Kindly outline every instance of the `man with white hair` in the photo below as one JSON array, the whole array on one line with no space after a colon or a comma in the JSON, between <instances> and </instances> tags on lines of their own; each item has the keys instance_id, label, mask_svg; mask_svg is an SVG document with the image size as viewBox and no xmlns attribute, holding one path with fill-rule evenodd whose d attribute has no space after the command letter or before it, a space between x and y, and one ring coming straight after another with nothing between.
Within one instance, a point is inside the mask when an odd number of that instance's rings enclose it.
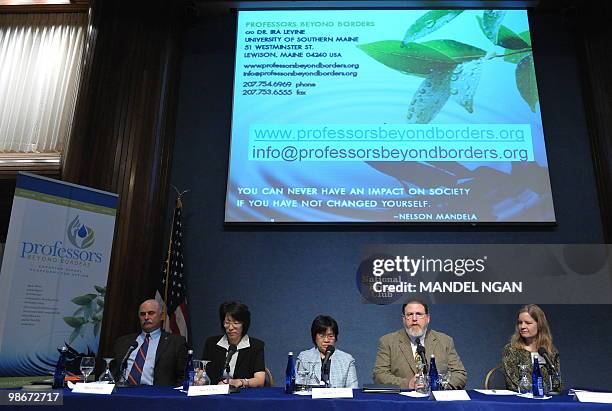
<instances>
[{"instance_id":1,"label":"man with white hair","mask_svg":"<svg viewBox=\"0 0 612 411\"><path fill-rule=\"evenodd\" d=\"M128 334L117 339L113 350L115 361L115 375L118 375L121 367L120 363L131 346L136 346L127 359L127 366L125 370L125 378L128 384L135 385L177 385L182 382L187 353L186 341L182 336L171 334L161 330L162 315L160 303L153 299L145 300L140 306L138 313L141 329L141 333Z\"/></svg>"},{"instance_id":2,"label":"man with white hair","mask_svg":"<svg viewBox=\"0 0 612 411\"><path fill-rule=\"evenodd\" d=\"M435 357L438 374L450 372L449 386L453 389L464 389L467 382L467 373L458 354L455 349L453 339L447 335L428 328L430 318L428 306L424 302L417 300L412 300L402 306L402 319L404 328L380 338L373 374L374 383L395 385L404 388L414 389L419 367L418 363L424 360L428 364L432 353ZM424 355L419 355L419 351L424 352Z\"/></svg>"}]
</instances>

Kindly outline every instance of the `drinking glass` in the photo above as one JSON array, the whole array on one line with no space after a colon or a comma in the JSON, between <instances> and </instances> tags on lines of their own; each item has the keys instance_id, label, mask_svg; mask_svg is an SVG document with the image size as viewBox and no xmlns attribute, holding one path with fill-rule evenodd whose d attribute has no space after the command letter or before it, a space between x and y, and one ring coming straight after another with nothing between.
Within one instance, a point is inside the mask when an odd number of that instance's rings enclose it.
<instances>
[{"instance_id":1,"label":"drinking glass","mask_svg":"<svg viewBox=\"0 0 612 411\"><path fill-rule=\"evenodd\" d=\"M84 383L86 383L89 376L93 371L95 366L95 358L93 357L82 357L80 364L80 369L84 377Z\"/></svg>"},{"instance_id":2,"label":"drinking glass","mask_svg":"<svg viewBox=\"0 0 612 411\"><path fill-rule=\"evenodd\" d=\"M105 370L98 380L101 382L105 382L110 384L114 384L115 382L112 374L110 368L110 362L115 358L102 358L105 362Z\"/></svg>"},{"instance_id":3,"label":"drinking glass","mask_svg":"<svg viewBox=\"0 0 612 411\"><path fill-rule=\"evenodd\" d=\"M310 385L311 376L314 366L314 362L304 361L298 360L296 365L297 379L296 383L299 385L299 391L309 391L310 389L309 385Z\"/></svg>"},{"instance_id":4,"label":"drinking glass","mask_svg":"<svg viewBox=\"0 0 612 411\"><path fill-rule=\"evenodd\" d=\"M415 385L415 392L422 394L429 394L429 385L428 376L424 374L424 369L425 365L422 363L418 363L417 366L418 372L416 376Z\"/></svg>"},{"instance_id":5,"label":"drinking glass","mask_svg":"<svg viewBox=\"0 0 612 411\"><path fill-rule=\"evenodd\" d=\"M529 373L529 369L530 365L526 364L519 364L519 371L520 377L518 385L518 392L521 394L532 393L532 386L531 379Z\"/></svg>"},{"instance_id":6,"label":"drinking glass","mask_svg":"<svg viewBox=\"0 0 612 411\"><path fill-rule=\"evenodd\" d=\"M193 382L193 385L196 386L210 385L211 381L206 372L206 365L211 361L205 360L193 360L195 374Z\"/></svg>"},{"instance_id":7,"label":"drinking glass","mask_svg":"<svg viewBox=\"0 0 612 411\"><path fill-rule=\"evenodd\" d=\"M443 390L447 390L451 387L449 387L449 383L451 375L451 371L447 371L439 374L439 384L441 389Z\"/></svg>"}]
</instances>

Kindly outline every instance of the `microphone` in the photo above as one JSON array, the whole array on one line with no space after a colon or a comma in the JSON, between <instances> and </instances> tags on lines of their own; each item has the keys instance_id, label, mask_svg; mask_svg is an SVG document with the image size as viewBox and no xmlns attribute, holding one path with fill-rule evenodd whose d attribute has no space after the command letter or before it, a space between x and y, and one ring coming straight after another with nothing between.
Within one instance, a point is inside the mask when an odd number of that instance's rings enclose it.
<instances>
[{"instance_id":1,"label":"microphone","mask_svg":"<svg viewBox=\"0 0 612 411\"><path fill-rule=\"evenodd\" d=\"M538 350L538 354L542 357L543 357L546 362L546 365L555 375L559 373L558 372L555 367L553 362L552 362L550 357L545 347L540 347Z\"/></svg>"},{"instance_id":2,"label":"microphone","mask_svg":"<svg viewBox=\"0 0 612 411\"><path fill-rule=\"evenodd\" d=\"M321 372L321 380L325 383L326 387L329 386L330 364L330 359L333 354L335 351L335 346L331 345L326 348L325 354L322 365Z\"/></svg>"},{"instance_id":3,"label":"microphone","mask_svg":"<svg viewBox=\"0 0 612 411\"><path fill-rule=\"evenodd\" d=\"M123 358L121 363L121 367L123 368L126 361L132 352L134 350L138 347L138 343L137 341L133 341L131 345L129 347L126 353Z\"/></svg>"},{"instance_id":4,"label":"microphone","mask_svg":"<svg viewBox=\"0 0 612 411\"><path fill-rule=\"evenodd\" d=\"M326 348L325 356L323 360L323 364L325 364L329 362L330 358L333 354L335 351L335 346L331 345Z\"/></svg>"},{"instance_id":5,"label":"microphone","mask_svg":"<svg viewBox=\"0 0 612 411\"><path fill-rule=\"evenodd\" d=\"M545 366L548 368L549 372L550 373L555 375L558 379L559 378L559 374L547 351L545 347L541 347L538 349L538 353L546 362ZM549 374L550 384L551 385L550 390L548 394L554 395L558 395L561 393L552 389L552 379L550 375L551 374Z\"/></svg>"},{"instance_id":6,"label":"microphone","mask_svg":"<svg viewBox=\"0 0 612 411\"><path fill-rule=\"evenodd\" d=\"M119 380L116 385L122 387L130 385L126 381L125 372L127 365L127 360L131 353L138 347L138 343L136 340L132 342L119 365Z\"/></svg>"},{"instance_id":7,"label":"microphone","mask_svg":"<svg viewBox=\"0 0 612 411\"><path fill-rule=\"evenodd\" d=\"M237 349L236 345L231 344L228 348L225 362L223 370L224 369L228 374L229 372L229 365L232 357L237 351Z\"/></svg>"}]
</instances>

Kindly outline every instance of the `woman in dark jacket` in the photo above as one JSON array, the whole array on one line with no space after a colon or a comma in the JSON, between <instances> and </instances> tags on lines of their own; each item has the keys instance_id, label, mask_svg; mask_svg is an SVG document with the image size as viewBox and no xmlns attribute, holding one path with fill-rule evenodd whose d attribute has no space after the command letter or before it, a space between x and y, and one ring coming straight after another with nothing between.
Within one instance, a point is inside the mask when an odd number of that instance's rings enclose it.
<instances>
[{"instance_id":1,"label":"woman in dark jacket","mask_svg":"<svg viewBox=\"0 0 612 411\"><path fill-rule=\"evenodd\" d=\"M251 319L250 311L246 305L237 301L232 301L221 304L219 311L220 325L224 335L210 337L206 340L202 359L210 361L207 366L207 372L212 384L228 384L238 387L264 387L265 377L264 346L263 341L251 337L247 334ZM229 359L228 354L235 352Z\"/></svg>"}]
</instances>

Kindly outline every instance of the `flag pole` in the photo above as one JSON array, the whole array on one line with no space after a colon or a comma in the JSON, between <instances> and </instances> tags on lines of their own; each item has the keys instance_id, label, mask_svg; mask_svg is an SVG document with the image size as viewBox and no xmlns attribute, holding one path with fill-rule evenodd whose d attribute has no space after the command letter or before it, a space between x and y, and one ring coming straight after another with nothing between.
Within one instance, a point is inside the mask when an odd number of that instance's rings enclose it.
<instances>
[{"instance_id":1,"label":"flag pole","mask_svg":"<svg viewBox=\"0 0 612 411\"><path fill-rule=\"evenodd\" d=\"M174 219L175 213L177 208L181 208L182 206L180 196L178 196L175 205L175 209L172 215L173 215L171 223L171 234L169 238L167 257L165 263L165 283L163 299L164 303L163 305L162 320L164 325L164 329L166 329L167 321L167 310L168 292L170 268L170 260L171 256L174 233Z\"/></svg>"}]
</instances>

